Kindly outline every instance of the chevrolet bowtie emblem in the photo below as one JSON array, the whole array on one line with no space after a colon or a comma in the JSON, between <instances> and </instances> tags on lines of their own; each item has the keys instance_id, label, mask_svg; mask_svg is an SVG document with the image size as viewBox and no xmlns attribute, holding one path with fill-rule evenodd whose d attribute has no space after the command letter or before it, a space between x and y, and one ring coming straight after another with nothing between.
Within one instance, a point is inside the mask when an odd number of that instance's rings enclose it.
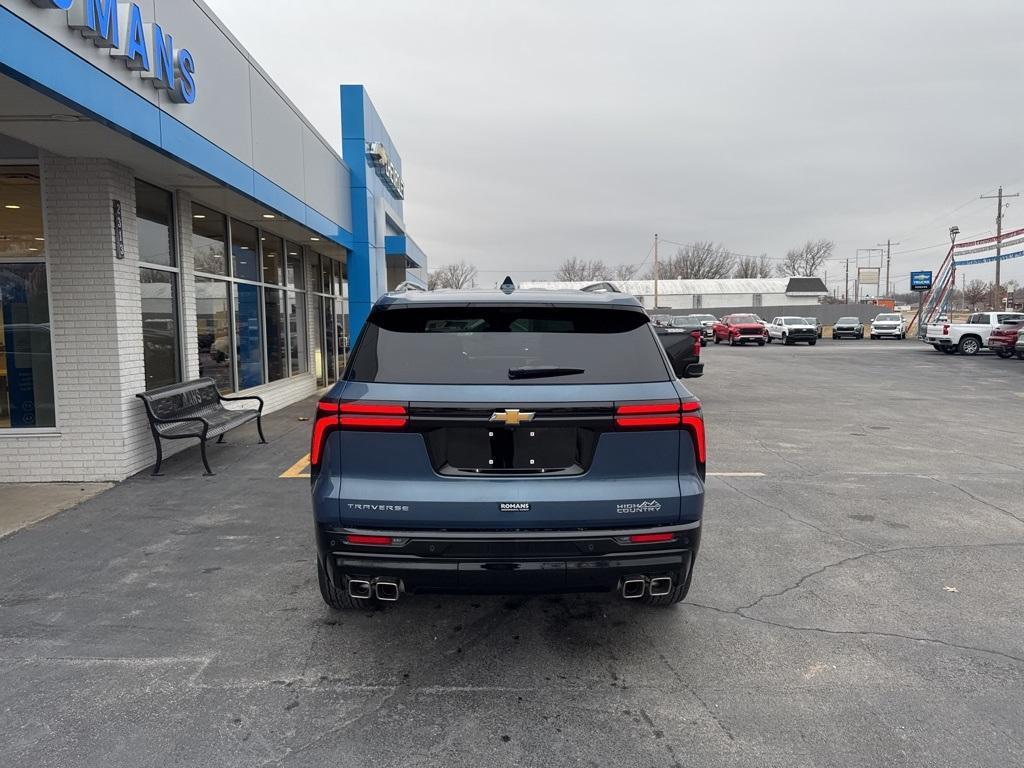
<instances>
[{"instance_id":1,"label":"chevrolet bowtie emblem","mask_svg":"<svg viewBox=\"0 0 1024 768\"><path fill-rule=\"evenodd\" d=\"M507 426L516 426L521 423L530 421L535 417L535 412L523 412L518 409L506 409L503 411L497 411L492 414L490 418L490 422L499 422L503 423Z\"/></svg>"}]
</instances>

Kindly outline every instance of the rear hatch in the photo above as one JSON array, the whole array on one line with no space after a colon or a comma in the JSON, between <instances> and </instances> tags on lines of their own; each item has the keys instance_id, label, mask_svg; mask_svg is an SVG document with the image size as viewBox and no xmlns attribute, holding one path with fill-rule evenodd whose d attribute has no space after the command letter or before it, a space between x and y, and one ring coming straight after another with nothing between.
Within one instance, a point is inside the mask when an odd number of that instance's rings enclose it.
<instances>
[{"instance_id":1,"label":"rear hatch","mask_svg":"<svg viewBox=\"0 0 1024 768\"><path fill-rule=\"evenodd\" d=\"M338 407L342 424L325 439L319 474L331 478L313 486L322 504L336 500L339 524L362 528L494 530L604 528L662 525L700 519L703 469L695 445L696 402L670 373L665 356L643 313L616 308L512 306L415 306L374 312L353 354L346 380L332 390L324 407ZM394 409L394 415L375 415L378 408ZM374 426L377 419L394 419L381 429ZM689 426L683 428L684 406Z\"/></svg>"}]
</instances>

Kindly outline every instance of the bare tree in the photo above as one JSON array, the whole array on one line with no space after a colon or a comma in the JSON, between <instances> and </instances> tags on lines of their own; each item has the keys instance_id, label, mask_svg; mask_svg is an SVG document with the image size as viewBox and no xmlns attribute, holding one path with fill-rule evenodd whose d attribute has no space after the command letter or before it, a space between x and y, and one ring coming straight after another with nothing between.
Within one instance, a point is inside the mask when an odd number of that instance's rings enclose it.
<instances>
[{"instance_id":1,"label":"bare tree","mask_svg":"<svg viewBox=\"0 0 1024 768\"><path fill-rule=\"evenodd\" d=\"M807 241L800 249L792 249L788 251L782 264L779 265L777 270L780 277L796 276L815 276L832 253L834 249L834 242L827 239L820 239L815 241Z\"/></svg>"},{"instance_id":2,"label":"bare tree","mask_svg":"<svg viewBox=\"0 0 1024 768\"><path fill-rule=\"evenodd\" d=\"M758 257L750 256L741 256L737 258L735 270L733 276L736 278L767 278L772 276L772 266L767 254L763 254Z\"/></svg>"},{"instance_id":3,"label":"bare tree","mask_svg":"<svg viewBox=\"0 0 1024 768\"><path fill-rule=\"evenodd\" d=\"M659 266L659 279L716 279L727 278L732 274L735 258L724 246L715 244L709 241L698 241L679 248L674 255L667 258ZM648 278L653 278L653 269L648 274Z\"/></svg>"},{"instance_id":4,"label":"bare tree","mask_svg":"<svg viewBox=\"0 0 1024 768\"><path fill-rule=\"evenodd\" d=\"M613 272L600 260L588 260L575 257L569 257L562 262L556 274L555 280L571 282L608 280Z\"/></svg>"},{"instance_id":5,"label":"bare tree","mask_svg":"<svg viewBox=\"0 0 1024 768\"><path fill-rule=\"evenodd\" d=\"M464 260L459 262L447 264L440 267L428 274L428 289L432 290L442 288L458 289L476 286L477 269L474 265L467 264Z\"/></svg>"},{"instance_id":6,"label":"bare tree","mask_svg":"<svg viewBox=\"0 0 1024 768\"><path fill-rule=\"evenodd\" d=\"M971 311L975 311L979 302L981 302L989 297L992 292L993 286L981 280L975 279L966 284L963 293L965 303L971 307Z\"/></svg>"},{"instance_id":7,"label":"bare tree","mask_svg":"<svg viewBox=\"0 0 1024 768\"><path fill-rule=\"evenodd\" d=\"M631 280L635 278L639 269L639 265L625 264L619 264L611 270L611 279L623 281Z\"/></svg>"}]
</instances>

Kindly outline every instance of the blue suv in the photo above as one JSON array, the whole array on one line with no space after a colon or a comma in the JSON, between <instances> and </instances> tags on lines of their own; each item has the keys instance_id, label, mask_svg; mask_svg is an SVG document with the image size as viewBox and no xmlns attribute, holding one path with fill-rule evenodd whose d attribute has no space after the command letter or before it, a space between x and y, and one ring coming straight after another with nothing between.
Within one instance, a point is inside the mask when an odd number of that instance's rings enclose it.
<instances>
[{"instance_id":1,"label":"blue suv","mask_svg":"<svg viewBox=\"0 0 1024 768\"><path fill-rule=\"evenodd\" d=\"M688 591L700 539L705 477L705 430L700 404L679 381L690 361L671 359L635 297L617 293L517 290L509 286L500 291L412 291L388 294L377 301L351 354L345 377L318 403L311 441L312 495L318 555L318 581L324 601L334 609L364 607L412 593L614 592L658 606L682 601Z\"/></svg>"}]
</instances>

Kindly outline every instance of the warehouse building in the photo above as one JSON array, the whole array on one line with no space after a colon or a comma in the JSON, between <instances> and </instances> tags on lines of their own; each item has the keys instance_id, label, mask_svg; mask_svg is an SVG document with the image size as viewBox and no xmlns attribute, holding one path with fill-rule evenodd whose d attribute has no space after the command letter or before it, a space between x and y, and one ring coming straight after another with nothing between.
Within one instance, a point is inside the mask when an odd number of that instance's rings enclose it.
<instances>
[{"instance_id":1,"label":"warehouse building","mask_svg":"<svg viewBox=\"0 0 1024 768\"><path fill-rule=\"evenodd\" d=\"M348 348L377 296L403 282L425 283L426 258L406 231L401 157L362 86L340 86L341 144L320 135L201 0L150 0L141 4L85 0L6 0L0 8L0 480L119 480L152 464L155 451L137 392L201 376L213 377L223 392L259 394L270 411L309 396L339 378ZM189 441L176 441L167 448L186 448Z\"/></svg>"},{"instance_id":2,"label":"warehouse building","mask_svg":"<svg viewBox=\"0 0 1024 768\"><path fill-rule=\"evenodd\" d=\"M657 309L717 309L763 307L783 308L791 306L795 307L819 304L822 298L829 295L824 282L818 277L784 277L755 279L695 279L691 280L673 279L658 281ZM647 309L655 310L654 280L631 280L627 281L608 281L598 284L591 282L551 282L523 281L522 287L557 289L578 289L603 286L636 296Z\"/></svg>"}]
</instances>

